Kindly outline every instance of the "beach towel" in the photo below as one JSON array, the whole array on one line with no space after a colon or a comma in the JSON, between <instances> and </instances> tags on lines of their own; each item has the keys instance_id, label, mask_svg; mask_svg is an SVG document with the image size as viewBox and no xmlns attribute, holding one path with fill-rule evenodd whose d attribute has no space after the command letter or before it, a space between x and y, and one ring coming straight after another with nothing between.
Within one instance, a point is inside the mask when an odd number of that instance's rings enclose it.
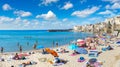
<instances>
[{"instance_id":1,"label":"beach towel","mask_svg":"<svg viewBox=\"0 0 120 67\"><path fill-rule=\"evenodd\" d=\"M39 58L37 59L41 62L46 62L47 60L47 58Z\"/></svg>"},{"instance_id":2,"label":"beach towel","mask_svg":"<svg viewBox=\"0 0 120 67\"><path fill-rule=\"evenodd\" d=\"M20 57L24 56L28 56L30 55L26 53L22 53L17 55Z\"/></svg>"},{"instance_id":3,"label":"beach towel","mask_svg":"<svg viewBox=\"0 0 120 67\"><path fill-rule=\"evenodd\" d=\"M98 61L99 62L95 62L95 63L91 65L95 65L91 67L95 67L103 67L101 63ZM87 64L89 64L88 60L82 67L87 67ZM92 66L88 66L90 67Z\"/></svg>"},{"instance_id":4,"label":"beach towel","mask_svg":"<svg viewBox=\"0 0 120 67\"><path fill-rule=\"evenodd\" d=\"M5 59L4 58L0 58L0 61L5 61Z\"/></svg>"},{"instance_id":5,"label":"beach towel","mask_svg":"<svg viewBox=\"0 0 120 67\"><path fill-rule=\"evenodd\" d=\"M53 64L53 66L59 66L65 64L63 63L57 63Z\"/></svg>"},{"instance_id":6,"label":"beach towel","mask_svg":"<svg viewBox=\"0 0 120 67\"><path fill-rule=\"evenodd\" d=\"M76 56L78 54L70 54L70 56Z\"/></svg>"},{"instance_id":7,"label":"beach towel","mask_svg":"<svg viewBox=\"0 0 120 67\"><path fill-rule=\"evenodd\" d=\"M78 59L77 62L84 62L86 60L82 60Z\"/></svg>"}]
</instances>

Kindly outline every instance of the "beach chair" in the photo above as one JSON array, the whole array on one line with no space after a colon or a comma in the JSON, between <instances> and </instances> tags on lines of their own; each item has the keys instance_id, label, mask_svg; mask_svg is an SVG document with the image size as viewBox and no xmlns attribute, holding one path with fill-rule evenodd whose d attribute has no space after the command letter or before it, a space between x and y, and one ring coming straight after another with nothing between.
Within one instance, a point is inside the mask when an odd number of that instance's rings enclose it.
<instances>
[{"instance_id":1,"label":"beach chair","mask_svg":"<svg viewBox=\"0 0 120 67\"><path fill-rule=\"evenodd\" d=\"M91 50L88 55L90 57L98 57L98 53L99 54L97 50Z\"/></svg>"}]
</instances>

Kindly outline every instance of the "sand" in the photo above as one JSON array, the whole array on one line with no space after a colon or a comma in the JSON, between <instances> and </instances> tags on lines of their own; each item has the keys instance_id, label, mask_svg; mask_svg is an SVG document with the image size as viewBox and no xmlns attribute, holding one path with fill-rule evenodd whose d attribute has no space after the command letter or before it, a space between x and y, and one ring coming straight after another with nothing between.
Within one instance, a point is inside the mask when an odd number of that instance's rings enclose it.
<instances>
[{"instance_id":1,"label":"sand","mask_svg":"<svg viewBox=\"0 0 120 67\"><path fill-rule=\"evenodd\" d=\"M24 62L30 61L33 60L31 61L36 61L37 63L38 64L26 66L27 67L54 67L53 65L48 62L42 62L37 59L42 58L46 58L50 60L51 58L51 60L55 58L50 54L46 54L44 55L42 54L38 51L36 51L35 54L30 54L32 55L25 57L28 59L24 60L8 60L0 62L0 67L11 67L11 65L14 65L15 67L19 67L20 64ZM67 53L58 53L60 58L63 59L68 60L68 62L66 64L58 66L56 67L82 67L88 60L89 59L91 58L87 56L89 55L87 54L85 55L81 54L74 56L70 56L70 53L71 55L73 51L68 49L68 45L63 46L57 47L60 48L64 48L69 51L71 52ZM99 61L103 62L103 67L120 67L120 56L119 58L120 54L120 47L118 47L114 46L114 50L106 51L101 53L97 58ZM77 62L77 59L81 56L82 56L86 59L85 62L79 63L81 62ZM6 58L6 59L10 58L11 54L11 53L8 54L0 55L0 57ZM56 48L54 48L54 50L58 49ZM115 45L114 43L113 45Z\"/></svg>"}]
</instances>

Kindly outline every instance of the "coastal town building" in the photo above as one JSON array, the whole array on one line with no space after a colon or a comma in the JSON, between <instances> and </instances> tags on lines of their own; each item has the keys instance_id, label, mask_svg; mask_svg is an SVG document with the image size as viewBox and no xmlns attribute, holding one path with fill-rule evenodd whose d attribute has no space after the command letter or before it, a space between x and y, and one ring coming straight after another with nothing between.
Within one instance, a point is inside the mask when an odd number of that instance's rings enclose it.
<instances>
[{"instance_id":1,"label":"coastal town building","mask_svg":"<svg viewBox=\"0 0 120 67\"><path fill-rule=\"evenodd\" d=\"M102 32L107 33L112 33L117 30L120 30L120 16L116 16L116 17L106 19L104 22L100 22L95 24L89 24L81 26L74 26L73 30L74 28L74 32L75 31L90 32L95 33L104 33Z\"/></svg>"}]
</instances>

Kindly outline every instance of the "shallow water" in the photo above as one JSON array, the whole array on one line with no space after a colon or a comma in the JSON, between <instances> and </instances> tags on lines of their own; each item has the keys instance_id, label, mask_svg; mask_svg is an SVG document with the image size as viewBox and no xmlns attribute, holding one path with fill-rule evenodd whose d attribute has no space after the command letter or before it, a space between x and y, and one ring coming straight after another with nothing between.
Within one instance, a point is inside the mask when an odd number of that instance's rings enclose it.
<instances>
[{"instance_id":1,"label":"shallow water","mask_svg":"<svg viewBox=\"0 0 120 67\"><path fill-rule=\"evenodd\" d=\"M53 41L56 43L57 41L59 45L69 44L70 42L71 41L76 40L80 38L81 39L83 39L87 36L91 36L92 34L85 33L79 32L48 32L45 30L18 30L20 31L14 30L1 30L0 33L0 47L4 47L4 51L7 52L14 52L19 50L18 43L22 46L23 50L32 50L33 48L34 43L38 42L38 45L42 45L46 47L52 47ZM27 44L28 42L28 46Z\"/></svg>"}]
</instances>

